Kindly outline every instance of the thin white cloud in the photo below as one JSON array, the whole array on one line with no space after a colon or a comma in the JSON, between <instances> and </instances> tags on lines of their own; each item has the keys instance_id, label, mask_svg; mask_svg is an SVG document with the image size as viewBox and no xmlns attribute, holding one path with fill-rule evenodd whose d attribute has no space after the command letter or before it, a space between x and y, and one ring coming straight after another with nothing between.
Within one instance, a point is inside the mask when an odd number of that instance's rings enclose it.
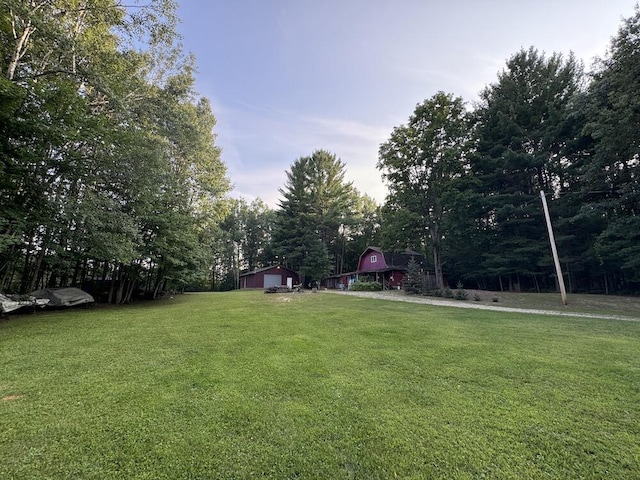
<instances>
[{"instance_id":1,"label":"thin white cloud","mask_svg":"<svg viewBox=\"0 0 640 480\"><path fill-rule=\"evenodd\" d=\"M548 53L573 51L589 68L594 55L603 55L622 18L632 14L635 0L563 0L479 1L463 0L438 1L408 0L393 2L378 0L351 0L251 2L201 2L182 0L179 9L188 14L183 20L184 44L195 53L202 73L198 75L198 89L211 100L218 123L215 130L236 194L251 199L259 197L274 207L286 179L285 172L296 159L321 148L333 152L347 164L347 177L360 190L383 202L386 191L376 166L379 145L388 139L393 127L406 122L416 105L441 89L472 103L485 86L497 80L497 75L511 55L532 45ZM215 18L218 28L210 29L211 18Z\"/></svg>"},{"instance_id":2,"label":"thin white cloud","mask_svg":"<svg viewBox=\"0 0 640 480\"><path fill-rule=\"evenodd\" d=\"M353 141L357 140L365 142L379 141L390 133L389 127L385 126L371 125L351 120L331 118L309 117L303 119L303 121L315 128L319 135L325 135L334 138L338 138L342 137Z\"/></svg>"},{"instance_id":3,"label":"thin white cloud","mask_svg":"<svg viewBox=\"0 0 640 480\"><path fill-rule=\"evenodd\" d=\"M373 125L342 119L315 118L306 119L307 123L312 126L316 137L328 145L325 148L335 154L345 163L345 178L352 183L361 193L365 193L372 197L381 204L384 200L387 191L382 182L381 175L376 166L378 158L378 151L380 144L387 140L393 127Z\"/></svg>"},{"instance_id":4,"label":"thin white cloud","mask_svg":"<svg viewBox=\"0 0 640 480\"><path fill-rule=\"evenodd\" d=\"M325 149L337 155L346 165L346 177L360 191L368 194L380 202L384 201L385 191L380 174L375 167L379 145L387 139L392 127L372 125L350 120L315 117L302 117L290 112L277 112L248 108L224 108L225 114L232 118L232 123L243 125L241 130L226 129L219 133L219 143L223 150L223 158L227 163L230 176L235 186L232 196L240 196L249 200L259 197L274 208L280 196L278 190L284 186L286 179L286 172L298 158L312 154L314 150ZM239 161L229 161L228 154L236 158L251 154L250 167ZM247 143L252 145L251 152L246 149Z\"/></svg>"}]
</instances>

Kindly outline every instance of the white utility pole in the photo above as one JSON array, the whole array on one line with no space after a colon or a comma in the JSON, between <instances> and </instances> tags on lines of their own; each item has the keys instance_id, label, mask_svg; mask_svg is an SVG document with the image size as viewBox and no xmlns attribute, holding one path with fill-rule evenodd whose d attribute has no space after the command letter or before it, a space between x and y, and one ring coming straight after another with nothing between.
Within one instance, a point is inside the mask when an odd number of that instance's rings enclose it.
<instances>
[{"instance_id":1,"label":"white utility pole","mask_svg":"<svg viewBox=\"0 0 640 480\"><path fill-rule=\"evenodd\" d=\"M545 195L542 190L540 193L544 210L548 232L552 251L555 265L556 273L561 293L563 305L567 305L567 297L565 288L564 281L558 256L548 208Z\"/></svg>"}]
</instances>

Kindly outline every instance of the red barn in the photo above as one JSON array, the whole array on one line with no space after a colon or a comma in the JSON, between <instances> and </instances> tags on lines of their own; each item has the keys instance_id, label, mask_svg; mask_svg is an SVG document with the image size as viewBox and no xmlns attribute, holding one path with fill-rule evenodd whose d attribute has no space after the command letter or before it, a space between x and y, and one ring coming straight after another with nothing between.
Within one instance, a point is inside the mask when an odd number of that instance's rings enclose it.
<instances>
[{"instance_id":1,"label":"red barn","mask_svg":"<svg viewBox=\"0 0 640 480\"><path fill-rule=\"evenodd\" d=\"M359 260L357 274L359 280L364 281L365 280L376 281L382 284L384 289L394 289L401 288L403 279L408 267L409 262L412 257L424 269L424 257L420 253L409 250L401 251L384 251L377 247L369 246L361 255Z\"/></svg>"},{"instance_id":2,"label":"red barn","mask_svg":"<svg viewBox=\"0 0 640 480\"><path fill-rule=\"evenodd\" d=\"M297 272L281 266L270 266L245 273L240 275L240 288L258 288L262 289L277 286L286 286L291 287L299 283L299 278Z\"/></svg>"}]
</instances>

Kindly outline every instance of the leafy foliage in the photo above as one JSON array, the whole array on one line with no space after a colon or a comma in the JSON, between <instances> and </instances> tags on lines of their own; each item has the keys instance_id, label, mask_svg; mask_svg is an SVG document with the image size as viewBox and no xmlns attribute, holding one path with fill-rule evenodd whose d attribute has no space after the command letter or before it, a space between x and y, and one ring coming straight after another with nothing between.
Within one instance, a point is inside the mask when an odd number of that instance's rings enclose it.
<instances>
[{"instance_id":1,"label":"leafy foliage","mask_svg":"<svg viewBox=\"0 0 640 480\"><path fill-rule=\"evenodd\" d=\"M434 270L445 269L451 278L475 281L479 288L550 290L556 286L539 193L547 191L556 237L570 289L593 291L636 291L640 285L638 224L640 149L638 141L640 93L638 66L640 9L635 15L624 22L605 59L586 84L580 61L557 53L548 56L533 47L521 50L508 59L496 82L484 89L469 118L459 107L463 101L441 92L417 107L406 126L397 127L380 149L378 166L389 186L389 195L381 210L380 244L386 248L403 247L431 251Z\"/></svg>"},{"instance_id":2,"label":"leafy foliage","mask_svg":"<svg viewBox=\"0 0 640 480\"><path fill-rule=\"evenodd\" d=\"M136 290L153 295L166 288L179 289L193 282L208 266L199 228L202 215L230 189L212 131L215 121L207 100L195 98L192 59L181 54L175 31L175 3L169 0L154 0L132 8L111 0L95 0L81 5L72 0L34 2L21 0L2 4L0 59L4 59L0 91L0 129L3 133L0 148L0 192L2 221L0 225L0 289L27 292L39 285L54 286L72 284L92 289L98 298L118 303L128 301Z\"/></svg>"},{"instance_id":3,"label":"leafy foliage","mask_svg":"<svg viewBox=\"0 0 640 480\"><path fill-rule=\"evenodd\" d=\"M380 147L378 167L382 172L390 191L387 201L388 207L394 211L405 211L415 219L416 236L425 246L429 245L432 251L437 284L440 288L444 284L442 270L441 245L446 234L443 230L444 218L449 210L448 205L456 194L456 179L462 176L465 164L466 144L468 140L467 117L462 99L440 92L417 106L407 125L396 127L392 133L390 139Z\"/></svg>"},{"instance_id":4,"label":"leafy foliage","mask_svg":"<svg viewBox=\"0 0 640 480\"><path fill-rule=\"evenodd\" d=\"M166 289L237 289L240 271L282 262L313 281L356 269L359 256L367 246L428 252L441 295L445 293L445 278L477 283L478 288L551 290L556 286L538 193L547 192L558 246L570 291L640 292L640 179L640 9L624 21L609 50L588 78L573 55L544 54L532 47L515 53L472 109L456 96L440 92L416 106L406 125L397 126L380 147L377 166L390 190L383 206L345 181L345 163L324 149L295 161L288 172L279 207L275 212L259 201L251 203L225 198L230 186L213 131L216 121L209 102L194 93L194 60L182 52L176 29L176 3L172 0L153 0L125 5L113 0L93 0L89 2L15 0L0 5L0 291L30 292L37 286L79 285L92 290L100 300L123 303L137 294L153 296Z\"/></svg>"},{"instance_id":5,"label":"leafy foliage","mask_svg":"<svg viewBox=\"0 0 640 480\"><path fill-rule=\"evenodd\" d=\"M351 284L350 290L355 291L381 291L382 287L381 283L373 281L359 281Z\"/></svg>"}]
</instances>

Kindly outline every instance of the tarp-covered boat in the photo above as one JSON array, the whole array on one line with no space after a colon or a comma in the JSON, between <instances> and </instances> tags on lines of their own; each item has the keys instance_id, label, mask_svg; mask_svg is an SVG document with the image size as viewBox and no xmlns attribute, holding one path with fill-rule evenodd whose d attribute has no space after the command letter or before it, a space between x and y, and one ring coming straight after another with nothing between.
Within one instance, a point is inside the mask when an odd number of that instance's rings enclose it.
<instances>
[{"instance_id":1,"label":"tarp-covered boat","mask_svg":"<svg viewBox=\"0 0 640 480\"><path fill-rule=\"evenodd\" d=\"M8 295L0 294L0 313L6 313L14 311L24 307L43 307L50 303L50 299L44 298L37 298L31 295Z\"/></svg>"},{"instance_id":2,"label":"tarp-covered boat","mask_svg":"<svg viewBox=\"0 0 640 480\"><path fill-rule=\"evenodd\" d=\"M63 288L49 288L41 289L30 293L30 295L38 299L49 299L48 307L69 307L81 305L91 304L95 303L94 297L80 289L73 287L67 287Z\"/></svg>"}]
</instances>

